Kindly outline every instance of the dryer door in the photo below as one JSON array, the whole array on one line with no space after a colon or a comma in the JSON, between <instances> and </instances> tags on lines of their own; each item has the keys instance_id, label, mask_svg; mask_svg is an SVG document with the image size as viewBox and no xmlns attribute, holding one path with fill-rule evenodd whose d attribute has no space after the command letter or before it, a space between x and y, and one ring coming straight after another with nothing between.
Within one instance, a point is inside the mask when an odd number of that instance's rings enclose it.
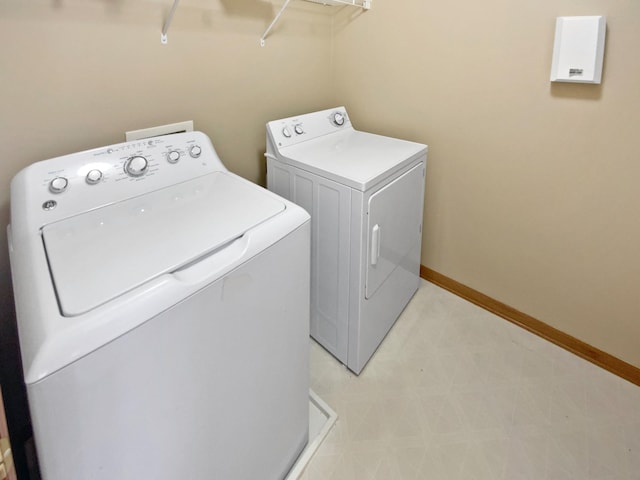
<instances>
[{"instance_id":1,"label":"dryer door","mask_svg":"<svg viewBox=\"0 0 640 480\"><path fill-rule=\"evenodd\" d=\"M369 198L367 215L368 219L368 238L365 298L370 299L396 268L403 268L405 257L421 242L422 218L424 191L424 162L417 165L376 192Z\"/></svg>"}]
</instances>

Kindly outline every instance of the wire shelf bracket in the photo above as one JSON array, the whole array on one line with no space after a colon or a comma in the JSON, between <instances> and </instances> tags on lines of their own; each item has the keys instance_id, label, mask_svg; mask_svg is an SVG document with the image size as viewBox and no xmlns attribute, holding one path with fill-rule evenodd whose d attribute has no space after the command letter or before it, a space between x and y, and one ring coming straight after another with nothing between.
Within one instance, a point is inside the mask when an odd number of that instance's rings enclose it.
<instances>
[{"instance_id":1,"label":"wire shelf bracket","mask_svg":"<svg viewBox=\"0 0 640 480\"><path fill-rule=\"evenodd\" d=\"M174 0L173 5L165 21L163 27L161 34L161 44L168 44L168 39L167 34L176 11L180 0Z\"/></svg>"},{"instance_id":2,"label":"wire shelf bracket","mask_svg":"<svg viewBox=\"0 0 640 480\"><path fill-rule=\"evenodd\" d=\"M342 5L346 5L358 7L368 11L371 7L371 0L361 0L360 3L355 0L306 0L316 3L320 3L331 6ZM292 0L286 0L281 8L263 34L260 39L260 44L263 48L266 43L266 38L269 34L284 12Z\"/></svg>"}]
</instances>

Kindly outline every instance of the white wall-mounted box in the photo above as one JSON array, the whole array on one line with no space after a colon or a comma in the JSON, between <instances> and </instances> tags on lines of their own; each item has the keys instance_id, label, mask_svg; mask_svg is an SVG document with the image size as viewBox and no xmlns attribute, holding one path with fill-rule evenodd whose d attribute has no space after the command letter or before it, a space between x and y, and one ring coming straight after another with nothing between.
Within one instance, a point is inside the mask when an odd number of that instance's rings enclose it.
<instances>
[{"instance_id":1,"label":"white wall-mounted box","mask_svg":"<svg viewBox=\"0 0 640 480\"><path fill-rule=\"evenodd\" d=\"M604 16L574 16L570 17L557 17L556 24L554 48L550 80L556 82L591 83L596 84L601 83L606 27L606 20Z\"/></svg>"},{"instance_id":2,"label":"white wall-mounted box","mask_svg":"<svg viewBox=\"0 0 640 480\"><path fill-rule=\"evenodd\" d=\"M193 120L180 122L142 129L125 132L125 140L128 142L158 136L176 133L190 132L194 131Z\"/></svg>"}]
</instances>

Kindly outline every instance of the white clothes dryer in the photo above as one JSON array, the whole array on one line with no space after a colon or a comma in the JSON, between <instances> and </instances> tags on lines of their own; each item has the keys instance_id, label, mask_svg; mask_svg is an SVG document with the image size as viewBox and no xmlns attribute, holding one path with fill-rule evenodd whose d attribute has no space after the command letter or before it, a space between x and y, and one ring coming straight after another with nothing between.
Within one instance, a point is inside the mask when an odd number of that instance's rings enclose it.
<instances>
[{"instance_id":1,"label":"white clothes dryer","mask_svg":"<svg viewBox=\"0 0 640 480\"><path fill-rule=\"evenodd\" d=\"M426 145L354 130L344 106L331 109L273 121L267 123L267 185L270 190L304 207L312 216L311 241L311 336L355 373L359 374L380 344L418 288L419 278L427 149Z\"/></svg>"},{"instance_id":2,"label":"white clothes dryer","mask_svg":"<svg viewBox=\"0 0 640 480\"><path fill-rule=\"evenodd\" d=\"M40 468L44 480L239 479L283 479L308 440L309 378L308 354L309 312L309 216L298 206L225 170L208 137L198 131L109 146L36 163L19 172L11 183L11 223L8 230L22 360Z\"/></svg>"}]
</instances>

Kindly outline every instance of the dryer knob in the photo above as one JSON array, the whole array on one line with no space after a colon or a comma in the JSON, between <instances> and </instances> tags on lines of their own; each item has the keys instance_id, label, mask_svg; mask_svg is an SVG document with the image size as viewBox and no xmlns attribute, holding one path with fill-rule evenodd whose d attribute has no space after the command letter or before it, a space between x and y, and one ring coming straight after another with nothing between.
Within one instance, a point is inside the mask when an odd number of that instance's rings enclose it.
<instances>
[{"instance_id":1,"label":"dryer knob","mask_svg":"<svg viewBox=\"0 0 640 480\"><path fill-rule=\"evenodd\" d=\"M194 158L198 158L201 155L202 151L201 147L197 145L194 145L190 147L189 152L190 156Z\"/></svg>"},{"instance_id":2,"label":"dryer knob","mask_svg":"<svg viewBox=\"0 0 640 480\"><path fill-rule=\"evenodd\" d=\"M340 112L336 112L335 114L334 112L333 120L334 124L338 126L342 126L343 125L345 120L344 115Z\"/></svg>"},{"instance_id":3,"label":"dryer knob","mask_svg":"<svg viewBox=\"0 0 640 480\"><path fill-rule=\"evenodd\" d=\"M68 182L67 178L63 177L57 177L51 180L49 184L49 188L50 192L57 194L64 192L68 186Z\"/></svg>"},{"instance_id":4,"label":"dryer knob","mask_svg":"<svg viewBox=\"0 0 640 480\"><path fill-rule=\"evenodd\" d=\"M296 134L300 135L304 133L304 132L303 128L301 124L298 124L294 126L294 130Z\"/></svg>"},{"instance_id":5,"label":"dryer knob","mask_svg":"<svg viewBox=\"0 0 640 480\"><path fill-rule=\"evenodd\" d=\"M291 137L291 133L289 129L286 127L284 127L282 131L282 135L283 133L284 137L289 138Z\"/></svg>"},{"instance_id":6,"label":"dryer knob","mask_svg":"<svg viewBox=\"0 0 640 480\"><path fill-rule=\"evenodd\" d=\"M125 162L124 169L125 173L130 176L135 177L139 177L145 174L148 168L148 162L146 158L142 156L132 156Z\"/></svg>"}]
</instances>

